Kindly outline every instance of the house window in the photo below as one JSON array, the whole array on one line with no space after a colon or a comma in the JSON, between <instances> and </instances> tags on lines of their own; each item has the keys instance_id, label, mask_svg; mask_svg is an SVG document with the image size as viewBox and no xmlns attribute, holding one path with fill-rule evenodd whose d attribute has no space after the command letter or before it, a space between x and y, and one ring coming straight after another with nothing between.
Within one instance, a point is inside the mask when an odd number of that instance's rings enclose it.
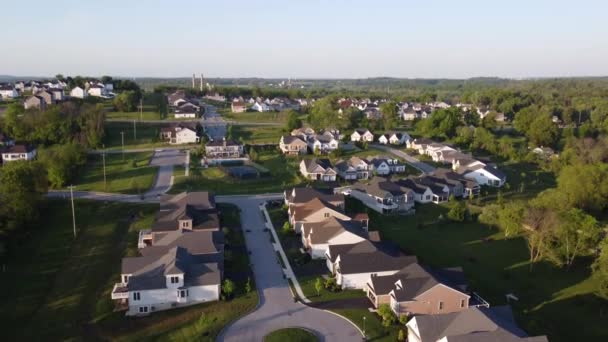
<instances>
[{"instance_id":1,"label":"house window","mask_svg":"<svg viewBox=\"0 0 608 342\"><path fill-rule=\"evenodd\" d=\"M146 306L141 306L143 307L139 307L139 313L147 313L148 311L148 307Z\"/></svg>"},{"instance_id":2,"label":"house window","mask_svg":"<svg viewBox=\"0 0 608 342\"><path fill-rule=\"evenodd\" d=\"M179 283L179 277L175 276L171 276L173 277L170 277L170 280L171 284L175 284Z\"/></svg>"},{"instance_id":3,"label":"house window","mask_svg":"<svg viewBox=\"0 0 608 342\"><path fill-rule=\"evenodd\" d=\"M127 275L123 275L123 283L128 283L129 276Z\"/></svg>"},{"instance_id":4,"label":"house window","mask_svg":"<svg viewBox=\"0 0 608 342\"><path fill-rule=\"evenodd\" d=\"M181 298L186 298L188 295L188 290L181 290L179 291L178 292L178 297Z\"/></svg>"},{"instance_id":5,"label":"house window","mask_svg":"<svg viewBox=\"0 0 608 342\"><path fill-rule=\"evenodd\" d=\"M463 299L461 299L460 303L460 307L463 308L465 307L465 300Z\"/></svg>"},{"instance_id":6,"label":"house window","mask_svg":"<svg viewBox=\"0 0 608 342\"><path fill-rule=\"evenodd\" d=\"M444 303L441 301L439 301L439 310L443 310L444 306Z\"/></svg>"},{"instance_id":7,"label":"house window","mask_svg":"<svg viewBox=\"0 0 608 342\"><path fill-rule=\"evenodd\" d=\"M429 195L428 195L426 196L426 200L428 200L432 197Z\"/></svg>"},{"instance_id":8,"label":"house window","mask_svg":"<svg viewBox=\"0 0 608 342\"><path fill-rule=\"evenodd\" d=\"M135 301L139 301L141 298L140 293L138 292L133 292L133 300Z\"/></svg>"},{"instance_id":9,"label":"house window","mask_svg":"<svg viewBox=\"0 0 608 342\"><path fill-rule=\"evenodd\" d=\"M331 217L330 216L330 214L328 213L324 213L324 217L327 218Z\"/></svg>"},{"instance_id":10,"label":"house window","mask_svg":"<svg viewBox=\"0 0 608 342\"><path fill-rule=\"evenodd\" d=\"M187 228L189 227L188 222L189 221L185 221L183 222L182 223L182 228Z\"/></svg>"}]
</instances>

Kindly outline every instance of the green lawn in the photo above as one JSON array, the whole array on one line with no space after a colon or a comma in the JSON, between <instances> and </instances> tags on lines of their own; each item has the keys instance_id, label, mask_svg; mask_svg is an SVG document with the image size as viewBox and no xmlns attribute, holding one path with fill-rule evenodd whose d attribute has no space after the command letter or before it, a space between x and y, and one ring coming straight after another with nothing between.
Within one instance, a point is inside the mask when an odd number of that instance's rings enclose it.
<instances>
[{"instance_id":1,"label":"green lawn","mask_svg":"<svg viewBox=\"0 0 608 342\"><path fill-rule=\"evenodd\" d=\"M277 151L273 150L270 151L259 151L257 163L270 171L270 176L262 176L256 179L242 180L233 178L226 174L222 169L217 167L201 168L191 163L190 177L177 177L171 191L173 193L177 193L188 190L191 191L212 191L217 194L249 194L275 192L281 192L286 188L303 183L298 174L298 159L286 157L281 154Z\"/></svg>"},{"instance_id":2,"label":"green lawn","mask_svg":"<svg viewBox=\"0 0 608 342\"><path fill-rule=\"evenodd\" d=\"M286 113L282 112L252 112L234 113L228 110L221 110L220 112L225 119L229 121L243 122L262 123L267 123L282 124L286 123L287 117Z\"/></svg>"},{"instance_id":3,"label":"green lawn","mask_svg":"<svg viewBox=\"0 0 608 342\"><path fill-rule=\"evenodd\" d=\"M283 126L270 126L248 125L233 125L232 128L233 137L237 139L242 138L245 143L250 144L278 144L281 136L285 134Z\"/></svg>"},{"instance_id":4,"label":"green lawn","mask_svg":"<svg viewBox=\"0 0 608 342\"><path fill-rule=\"evenodd\" d=\"M133 123L115 122L105 122L105 134L104 143L106 148L116 150L122 149L121 132L124 132L124 149L149 148L166 146L170 146L169 144L160 140L160 131L162 127L169 125L169 123L152 123L136 122L135 129Z\"/></svg>"},{"instance_id":5,"label":"green lawn","mask_svg":"<svg viewBox=\"0 0 608 342\"><path fill-rule=\"evenodd\" d=\"M139 194L143 193L152 187L159 168L149 166L149 162L152 156L153 152L143 152L141 153L125 153L123 158L123 154L106 154L106 185L104 187L102 155L88 155L87 163L79 174L79 178L75 183L77 190L88 191L95 191L134 194ZM135 168L133 163L135 160Z\"/></svg>"},{"instance_id":6,"label":"green lawn","mask_svg":"<svg viewBox=\"0 0 608 342\"><path fill-rule=\"evenodd\" d=\"M407 217L383 216L370 211L370 224L372 229L379 229L383 239L395 242L409 252L418 256L420 262L435 267L462 266L471 287L493 305L505 304L505 294L512 293L519 297L519 302L512 303L519 325L531 334L548 334L550 341L563 341L580 340L591 341L608 340L608 332L602 324L607 318L608 304L605 300L601 300L593 294L594 280L590 275L589 262L584 260L580 262L570 270L557 268L543 262L531 266L528 261L528 252L525 240L521 237L506 238L496 230L476 222L460 223L438 223L438 216L447 212L445 206L428 205L417 205L416 215ZM570 328L573 326L586 326L583 330Z\"/></svg>"},{"instance_id":7,"label":"green lawn","mask_svg":"<svg viewBox=\"0 0 608 342\"><path fill-rule=\"evenodd\" d=\"M362 330L364 330L369 341L384 342L390 342L397 341L398 332L401 326L397 323L388 328L382 327L382 322L378 315L370 312L366 309L334 309L333 311L347 318L353 322ZM404 325L401 329L404 331L405 336L407 336L407 329Z\"/></svg>"},{"instance_id":8,"label":"green lawn","mask_svg":"<svg viewBox=\"0 0 608 342\"><path fill-rule=\"evenodd\" d=\"M134 120L141 120L139 119L148 120L162 120L161 115L156 111L156 107L151 105L144 105L143 112L140 114L139 108L135 111L131 112L123 112L111 110L107 111L106 118L109 119Z\"/></svg>"},{"instance_id":9,"label":"green lawn","mask_svg":"<svg viewBox=\"0 0 608 342\"><path fill-rule=\"evenodd\" d=\"M264 342L287 342L285 341L294 342L314 342L319 340L315 335L308 331L303 329L297 328L284 328L270 333L264 338Z\"/></svg>"},{"instance_id":10,"label":"green lawn","mask_svg":"<svg viewBox=\"0 0 608 342\"><path fill-rule=\"evenodd\" d=\"M44 221L36 227L30 237L7 257L4 278L12 280L0 282L0 291L3 297L0 303L0 317L3 323L5 340L54 340L85 339L95 331L89 325L99 315L107 314L108 307L98 309L96 303L101 295L109 298L110 280L117 280L121 257L129 241L137 241L137 231L151 221L158 205L142 205L94 202L77 200L75 204L76 209L77 239L73 237L70 205L68 201L50 200L41 216Z\"/></svg>"}]
</instances>

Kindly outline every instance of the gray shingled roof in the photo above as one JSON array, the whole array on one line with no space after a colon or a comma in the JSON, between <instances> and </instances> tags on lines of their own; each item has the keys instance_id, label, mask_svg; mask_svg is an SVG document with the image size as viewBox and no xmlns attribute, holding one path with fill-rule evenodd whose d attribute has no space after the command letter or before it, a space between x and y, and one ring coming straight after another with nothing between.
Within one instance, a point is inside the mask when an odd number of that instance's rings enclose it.
<instances>
[{"instance_id":1,"label":"gray shingled roof","mask_svg":"<svg viewBox=\"0 0 608 342\"><path fill-rule=\"evenodd\" d=\"M330 245L329 250L332 260L330 261L335 262L338 256L340 257L340 272L343 274L351 274L373 272L380 272L393 270L397 270L417 261L416 256L407 256L397 249L391 247L383 243L366 240L357 244L337 245Z\"/></svg>"},{"instance_id":2,"label":"gray shingled roof","mask_svg":"<svg viewBox=\"0 0 608 342\"><path fill-rule=\"evenodd\" d=\"M332 238L345 231L362 237L366 237L366 232L360 221L351 221L341 220L335 217L331 217L323 221L311 223L305 223L302 228L304 236L307 237L310 235L311 243L316 244L321 244L325 243Z\"/></svg>"},{"instance_id":3,"label":"gray shingled roof","mask_svg":"<svg viewBox=\"0 0 608 342\"><path fill-rule=\"evenodd\" d=\"M152 227L152 231L165 231L178 230L179 219L192 219L192 229L196 230L205 229L219 229L219 217L216 209L214 196L207 192L194 192L188 193L184 192L177 195L165 195L161 197L160 208L157 218Z\"/></svg>"}]
</instances>

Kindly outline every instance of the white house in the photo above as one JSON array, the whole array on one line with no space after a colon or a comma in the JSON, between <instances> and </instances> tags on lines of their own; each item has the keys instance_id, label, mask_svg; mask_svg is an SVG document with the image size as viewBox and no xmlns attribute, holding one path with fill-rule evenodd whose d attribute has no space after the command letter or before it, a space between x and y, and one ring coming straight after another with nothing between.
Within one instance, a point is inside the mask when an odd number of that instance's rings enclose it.
<instances>
[{"instance_id":1,"label":"white house","mask_svg":"<svg viewBox=\"0 0 608 342\"><path fill-rule=\"evenodd\" d=\"M308 138L308 144L309 148L313 151L319 151L323 153L334 151L340 147L340 141L335 138L330 132L325 132L327 133L314 135Z\"/></svg>"},{"instance_id":2,"label":"white house","mask_svg":"<svg viewBox=\"0 0 608 342\"><path fill-rule=\"evenodd\" d=\"M88 93L82 88L78 86L77 86L72 89L71 88L70 95L71 97L84 99L84 98L88 97Z\"/></svg>"},{"instance_id":3,"label":"white house","mask_svg":"<svg viewBox=\"0 0 608 342\"><path fill-rule=\"evenodd\" d=\"M352 220L343 220L333 217L331 217L323 221L319 222L303 223L301 237L302 243L307 251L313 259L324 259L329 245L350 244L360 243L366 239L367 232L366 228L361 222Z\"/></svg>"},{"instance_id":4,"label":"white house","mask_svg":"<svg viewBox=\"0 0 608 342\"><path fill-rule=\"evenodd\" d=\"M5 147L2 151L2 163L7 162L19 160L33 160L36 155L36 149L29 145L12 145Z\"/></svg>"},{"instance_id":5,"label":"white house","mask_svg":"<svg viewBox=\"0 0 608 342\"><path fill-rule=\"evenodd\" d=\"M391 134L390 133L389 142L390 144L397 145L402 145L406 143L407 141L411 140L411 138L409 134L404 132L395 132Z\"/></svg>"},{"instance_id":6,"label":"white house","mask_svg":"<svg viewBox=\"0 0 608 342\"><path fill-rule=\"evenodd\" d=\"M96 97L101 97L105 95L105 90L103 86L98 84L93 84L89 86L87 90L88 95Z\"/></svg>"},{"instance_id":7,"label":"white house","mask_svg":"<svg viewBox=\"0 0 608 342\"><path fill-rule=\"evenodd\" d=\"M18 89L13 86L9 84L5 84L7 85L0 85L0 99L4 99L15 98L19 96L19 92Z\"/></svg>"},{"instance_id":8,"label":"white house","mask_svg":"<svg viewBox=\"0 0 608 342\"><path fill-rule=\"evenodd\" d=\"M258 102L256 101L254 105L251 108L252 110L260 112L267 112L271 110L270 106L267 104L263 102Z\"/></svg>"},{"instance_id":9,"label":"white house","mask_svg":"<svg viewBox=\"0 0 608 342\"><path fill-rule=\"evenodd\" d=\"M344 289L365 289L372 274L379 276L390 275L394 274L403 268L418 261L415 256L407 256L395 249L381 243L365 240L354 244L328 245L326 256L326 264L331 273L335 275L337 284Z\"/></svg>"},{"instance_id":10,"label":"white house","mask_svg":"<svg viewBox=\"0 0 608 342\"><path fill-rule=\"evenodd\" d=\"M354 130L350 137L352 142L359 142L363 141L368 142L373 142L374 138L374 136L370 130L366 129L359 128Z\"/></svg>"},{"instance_id":11,"label":"white house","mask_svg":"<svg viewBox=\"0 0 608 342\"><path fill-rule=\"evenodd\" d=\"M473 180L480 185L485 185L495 187L502 187L506 182L506 176L503 172L496 168L491 166L480 163L475 166L470 168L468 167L463 170L458 170L458 172L461 172L465 178Z\"/></svg>"},{"instance_id":12,"label":"white house","mask_svg":"<svg viewBox=\"0 0 608 342\"><path fill-rule=\"evenodd\" d=\"M197 132L193 129L187 126L181 125L174 126L161 129L161 139L168 140L170 144L181 144L200 143L200 137Z\"/></svg>"}]
</instances>

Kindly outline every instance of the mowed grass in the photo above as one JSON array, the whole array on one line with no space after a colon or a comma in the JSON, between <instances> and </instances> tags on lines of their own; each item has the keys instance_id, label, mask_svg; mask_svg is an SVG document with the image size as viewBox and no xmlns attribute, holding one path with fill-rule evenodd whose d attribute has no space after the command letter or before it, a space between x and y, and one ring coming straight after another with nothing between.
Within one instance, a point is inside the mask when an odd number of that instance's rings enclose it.
<instances>
[{"instance_id":1,"label":"mowed grass","mask_svg":"<svg viewBox=\"0 0 608 342\"><path fill-rule=\"evenodd\" d=\"M75 184L76 190L87 191L94 191L133 194L139 194L143 193L152 187L158 170L156 166L149 166L150 159L152 158L153 152L142 152L140 153L125 153L123 158L123 153L113 154L106 154L105 158L106 164L106 184L104 187L103 168L103 162L102 155L88 155L87 163L81 172L79 177Z\"/></svg>"},{"instance_id":2,"label":"mowed grass","mask_svg":"<svg viewBox=\"0 0 608 342\"><path fill-rule=\"evenodd\" d=\"M87 327L94 318L96 301L107 289L107 280L117 274L128 236L135 237L129 233L140 223L152 218L158 206L95 202L75 200L77 237L73 236L70 201L49 200L41 216L41 221L27 240L22 243L8 255L3 279L11 281L0 281L0 292L3 298L0 302L0 317L3 323L3 335L6 340L56 340L83 339L90 331Z\"/></svg>"},{"instance_id":3,"label":"mowed grass","mask_svg":"<svg viewBox=\"0 0 608 342\"><path fill-rule=\"evenodd\" d=\"M302 180L298 175L298 159L286 157L274 150L272 151L259 151L257 163L270 171L270 176L263 176L259 178L242 180L231 177L224 172L221 168L215 167L210 167L206 169L194 166L199 162L191 163L190 177L176 177L174 185L170 191L172 193L178 193L184 191L211 191L217 194L251 194L262 193L281 192L286 188L301 184Z\"/></svg>"},{"instance_id":4,"label":"mowed grass","mask_svg":"<svg viewBox=\"0 0 608 342\"><path fill-rule=\"evenodd\" d=\"M283 126L270 126L248 125L232 125L232 131L234 138L238 139L242 138L245 144L278 144L281 136L285 134Z\"/></svg>"},{"instance_id":5,"label":"mowed grass","mask_svg":"<svg viewBox=\"0 0 608 342\"><path fill-rule=\"evenodd\" d=\"M115 122L105 122L105 134L104 143L106 148L113 150L118 150L122 149L122 139L121 132L124 132L124 145L125 149L149 148L165 146L171 146L167 143L160 140L160 132L162 127L169 125L169 123L150 123L136 122L135 129L133 123Z\"/></svg>"},{"instance_id":6,"label":"mowed grass","mask_svg":"<svg viewBox=\"0 0 608 342\"><path fill-rule=\"evenodd\" d=\"M286 123L288 116L283 112L251 112L235 113L228 110L221 110L220 112L224 118L228 121L245 122L258 123L281 124Z\"/></svg>"},{"instance_id":7,"label":"mowed grass","mask_svg":"<svg viewBox=\"0 0 608 342\"><path fill-rule=\"evenodd\" d=\"M160 113L156 111L156 107L152 105L144 105L142 113L140 113L139 108L132 112L126 112L116 111L112 110L107 112L106 117L107 119L124 120L162 120Z\"/></svg>"},{"instance_id":8,"label":"mowed grass","mask_svg":"<svg viewBox=\"0 0 608 342\"><path fill-rule=\"evenodd\" d=\"M298 328L285 328L272 332L264 337L264 342L283 342L287 341L292 342L313 342L318 341L318 338L312 333L306 330Z\"/></svg>"},{"instance_id":9,"label":"mowed grass","mask_svg":"<svg viewBox=\"0 0 608 342\"><path fill-rule=\"evenodd\" d=\"M545 262L529 265L527 245L523 237L506 238L495 229L475 222L459 223L438 222L439 216L447 213L447 207L430 204L417 206L415 215L407 217L383 216L370 211L370 226L381 231L382 239L398 243L403 249L417 256L421 263L436 267L462 266L471 288L495 306L506 303L505 294L512 293L518 297L519 301L511 303L519 325L532 335L547 334L551 341L597 341L608 340L608 330L603 326L608 316L608 302L592 294L597 282L590 274L589 260L581 260L570 269L557 268ZM584 329L572 329L573 326L584 326Z\"/></svg>"}]
</instances>

